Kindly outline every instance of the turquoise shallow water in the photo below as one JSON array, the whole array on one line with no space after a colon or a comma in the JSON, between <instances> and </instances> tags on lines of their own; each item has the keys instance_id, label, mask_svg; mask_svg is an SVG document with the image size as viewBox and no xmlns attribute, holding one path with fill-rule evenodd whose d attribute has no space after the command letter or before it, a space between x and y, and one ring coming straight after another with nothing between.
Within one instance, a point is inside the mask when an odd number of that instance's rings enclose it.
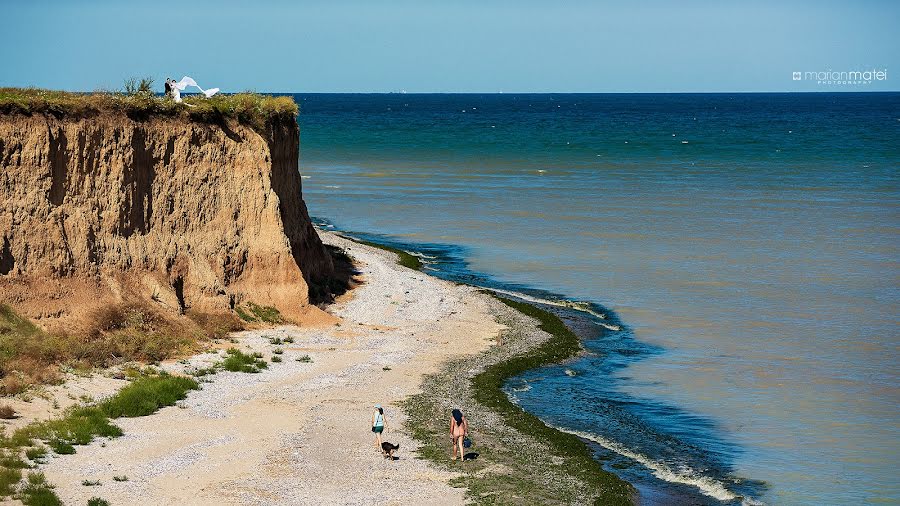
<instances>
[{"instance_id":1,"label":"turquoise shallow water","mask_svg":"<svg viewBox=\"0 0 900 506\"><path fill-rule=\"evenodd\" d=\"M396 95L299 95L304 196L313 215L326 218L342 229L373 232L410 244L437 244L466 261L465 270L486 275L498 283L533 288L601 305L623 328L620 332L588 331L585 346L597 353L565 366L535 371L510 385L510 393L525 407L550 422L598 441L598 456L614 455L620 473L647 485L646 502L670 502L674 493L686 502L740 502L742 497L774 504L850 504L900 501L897 340L900 129L900 94L606 95Z\"/></svg>"}]
</instances>

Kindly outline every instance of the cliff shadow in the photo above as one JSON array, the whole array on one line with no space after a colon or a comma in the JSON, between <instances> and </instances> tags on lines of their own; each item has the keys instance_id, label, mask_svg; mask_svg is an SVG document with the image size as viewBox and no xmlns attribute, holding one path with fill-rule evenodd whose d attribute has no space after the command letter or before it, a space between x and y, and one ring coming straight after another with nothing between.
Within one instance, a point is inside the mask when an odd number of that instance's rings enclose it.
<instances>
[{"instance_id":1,"label":"cliff shadow","mask_svg":"<svg viewBox=\"0 0 900 506\"><path fill-rule=\"evenodd\" d=\"M334 268L331 276L319 277L312 277L309 281L309 292L310 304L321 305L332 303L339 297L360 284L355 278L360 273L354 265L352 260L343 249L330 245L324 245L325 250L331 258Z\"/></svg>"}]
</instances>

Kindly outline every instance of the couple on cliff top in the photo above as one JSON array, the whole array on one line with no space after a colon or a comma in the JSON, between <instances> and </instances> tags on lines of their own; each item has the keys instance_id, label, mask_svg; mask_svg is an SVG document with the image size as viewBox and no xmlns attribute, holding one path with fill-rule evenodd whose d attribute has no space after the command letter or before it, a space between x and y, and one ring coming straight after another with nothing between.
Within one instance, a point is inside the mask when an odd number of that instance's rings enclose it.
<instances>
[{"instance_id":1,"label":"couple on cliff top","mask_svg":"<svg viewBox=\"0 0 900 506\"><path fill-rule=\"evenodd\" d=\"M208 90L205 90L200 87L192 77L184 76L181 81L176 82L173 78L167 78L165 82L165 95L172 98L177 103L182 103L181 95L181 91L185 90L189 85L198 88L208 99L219 92L219 88L212 88Z\"/></svg>"}]
</instances>

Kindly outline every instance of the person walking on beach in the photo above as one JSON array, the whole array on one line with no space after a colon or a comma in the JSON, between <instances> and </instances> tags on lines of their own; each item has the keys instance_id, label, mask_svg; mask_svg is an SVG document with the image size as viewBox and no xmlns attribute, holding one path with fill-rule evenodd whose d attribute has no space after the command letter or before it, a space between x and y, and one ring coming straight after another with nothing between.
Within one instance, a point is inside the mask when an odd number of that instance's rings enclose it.
<instances>
[{"instance_id":1,"label":"person walking on beach","mask_svg":"<svg viewBox=\"0 0 900 506\"><path fill-rule=\"evenodd\" d=\"M459 409L454 409L451 414L450 427L450 434L453 446L453 451L452 460L456 460L458 451L461 460L464 461L464 439L468 434L468 421Z\"/></svg>"},{"instance_id":2,"label":"person walking on beach","mask_svg":"<svg viewBox=\"0 0 900 506\"><path fill-rule=\"evenodd\" d=\"M375 435L375 446L377 451L382 451L382 434L386 424L386 420L384 415L384 411L380 404L375 404L372 416L372 431Z\"/></svg>"}]
</instances>

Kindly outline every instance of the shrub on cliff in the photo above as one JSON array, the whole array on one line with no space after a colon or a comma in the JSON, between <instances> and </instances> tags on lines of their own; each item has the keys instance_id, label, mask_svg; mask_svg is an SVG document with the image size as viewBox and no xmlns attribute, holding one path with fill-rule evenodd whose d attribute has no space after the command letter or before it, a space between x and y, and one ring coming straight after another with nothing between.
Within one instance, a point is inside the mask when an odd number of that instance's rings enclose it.
<instances>
[{"instance_id":1,"label":"shrub on cliff","mask_svg":"<svg viewBox=\"0 0 900 506\"><path fill-rule=\"evenodd\" d=\"M184 96L184 104L179 104L166 97L146 92L152 84L152 79L126 83L126 93L102 92L81 93L31 88L0 88L0 114L49 114L59 117L88 117L104 113L123 113L139 119L155 116L172 117L185 116L198 121L215 122L230 118L258 129L264 128L269 122L294 121L299 109L292 97L264 95L255 93L219 94L210 98L193 95Z\"/></svg>"}]
</instances>

